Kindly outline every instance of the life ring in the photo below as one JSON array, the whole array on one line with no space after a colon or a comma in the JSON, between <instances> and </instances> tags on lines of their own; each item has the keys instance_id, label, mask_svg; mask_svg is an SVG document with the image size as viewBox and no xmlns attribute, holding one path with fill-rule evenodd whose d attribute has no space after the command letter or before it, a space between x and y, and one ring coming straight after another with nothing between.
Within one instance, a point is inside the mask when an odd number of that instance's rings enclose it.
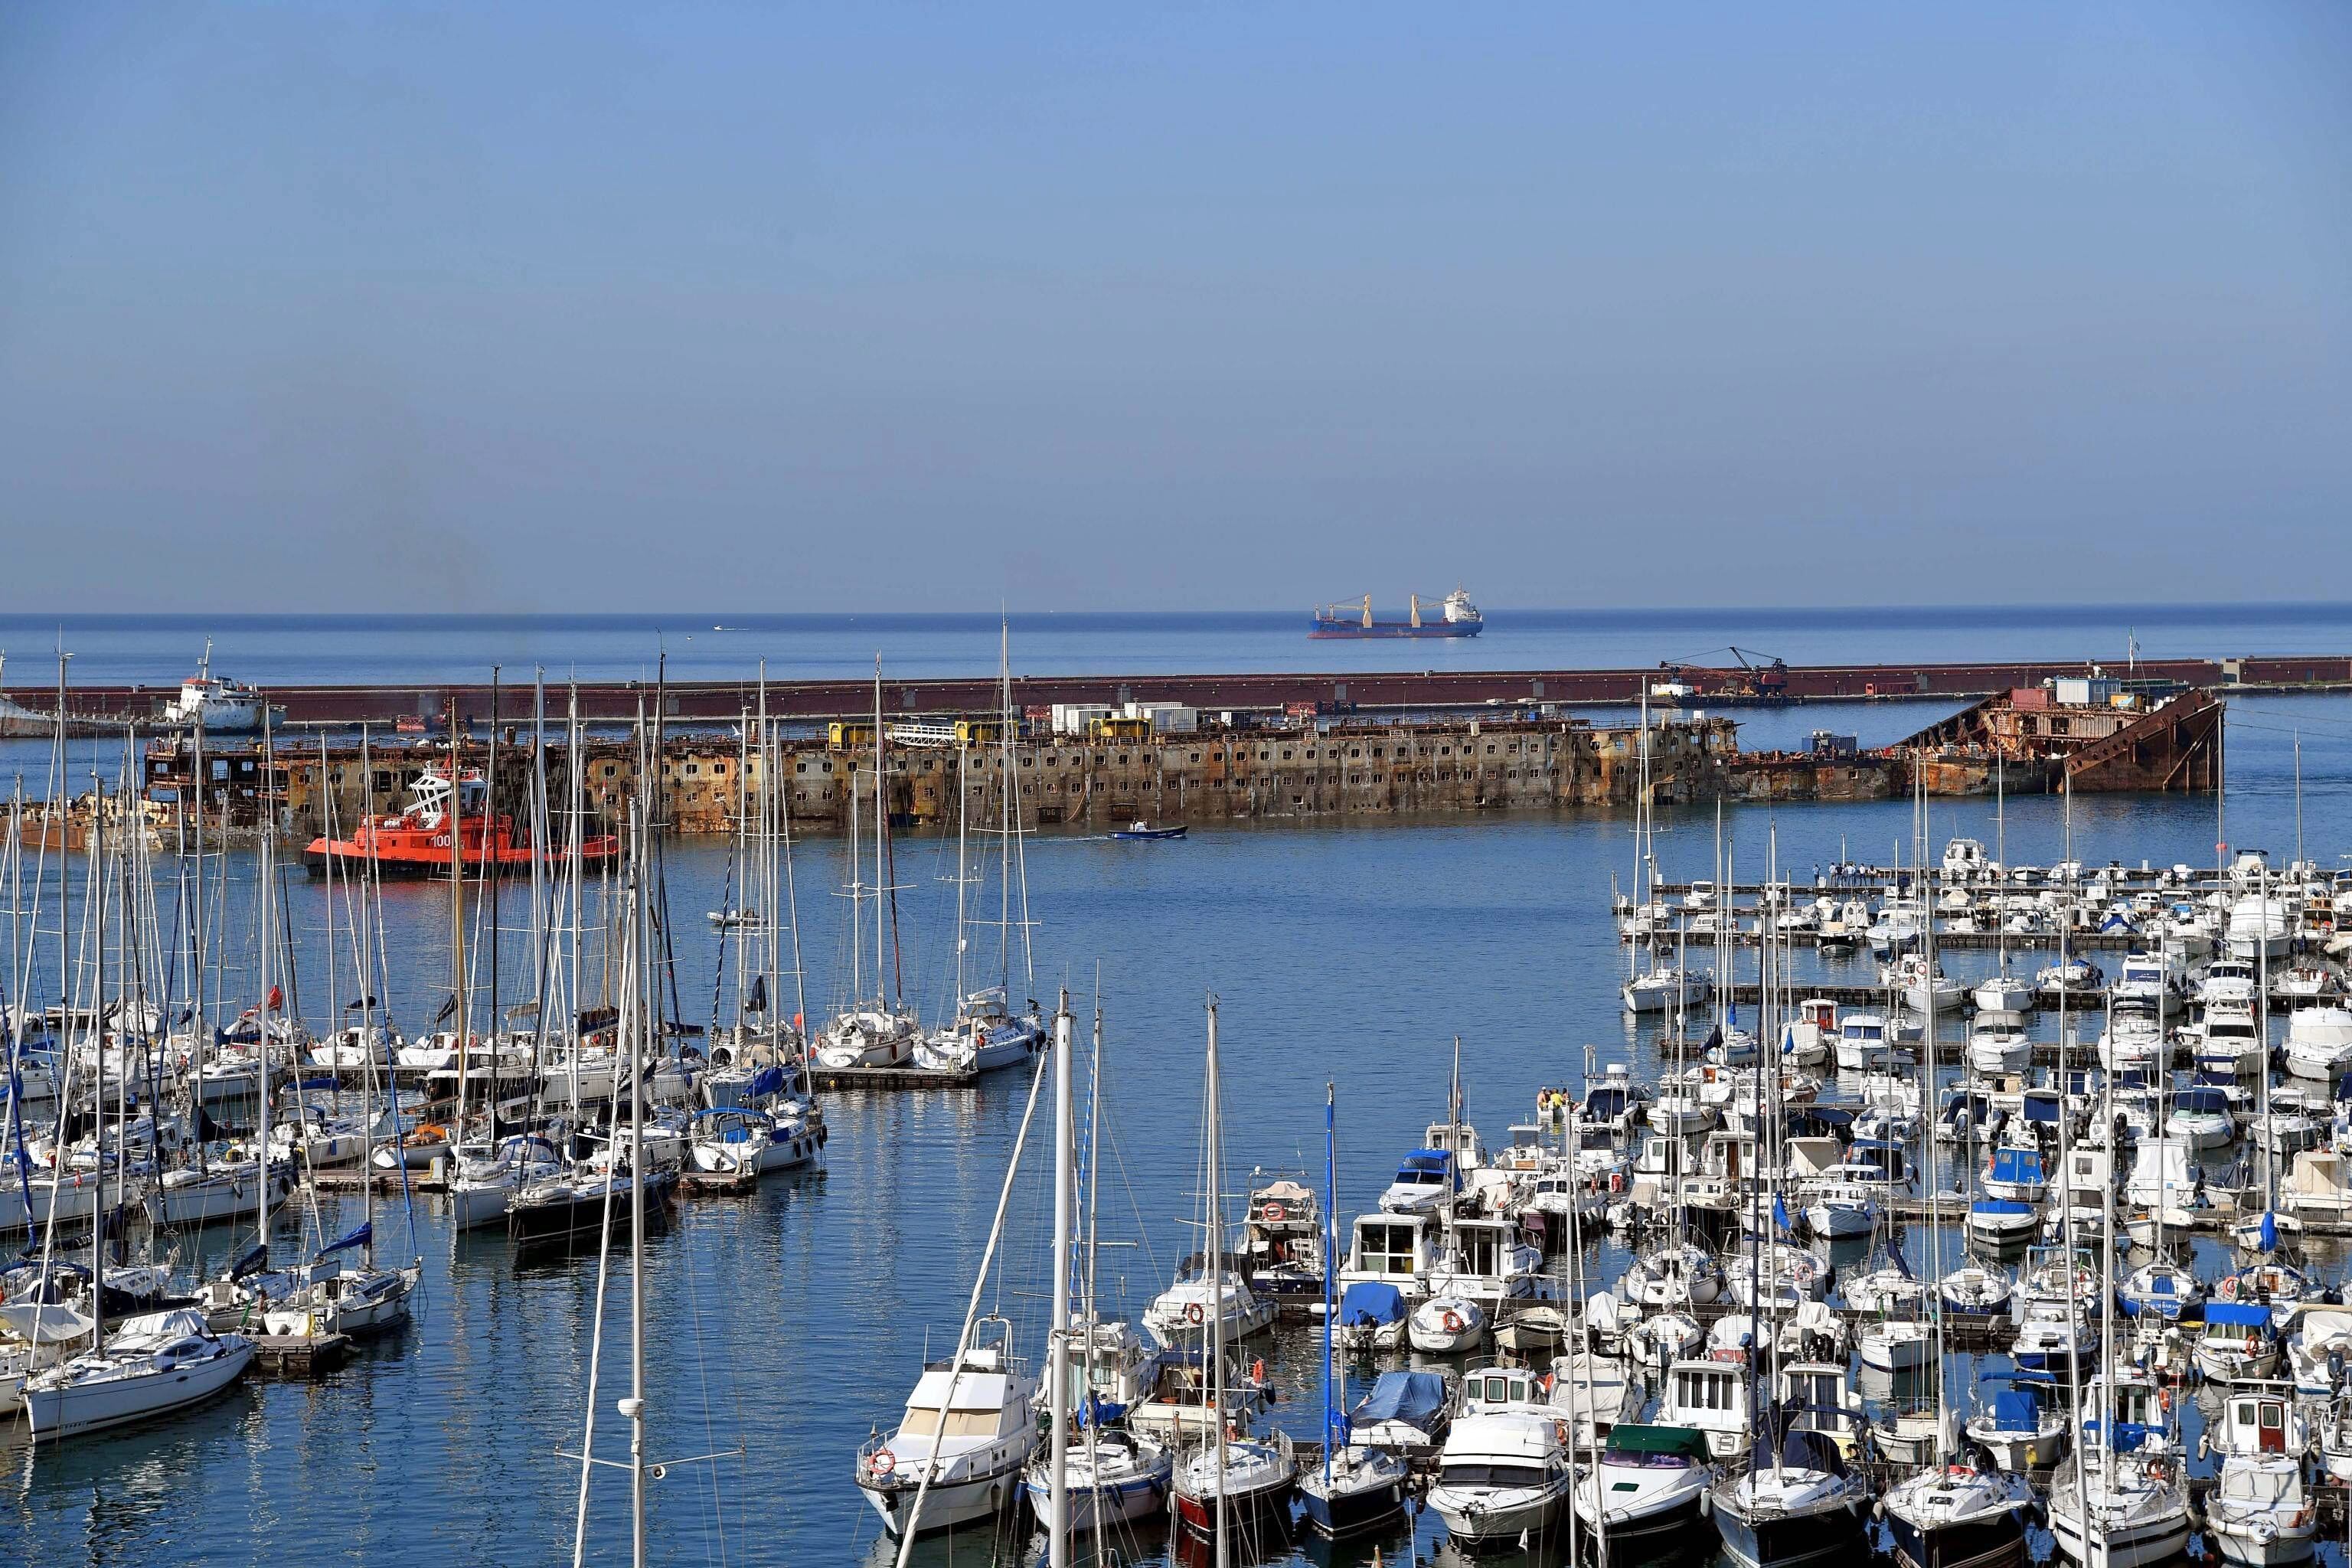
<instances>
[{"instance_id":1,"label":"life ring","mask_svg":"<svg viewBox=\"0 0 2352 1568\"><path fill-rule=\"evenodd\" d=\"M1448 1308L1441 1312L1441 1324L1447 1333L1460 1333L1464 1327L1464 1322L1459 1313Z\"/></svg>"},{"instance_id":2,"label":"life ring","mask_svg":"<svg viewBox=\"0 0 2352 1568\"><path fill-rule=\"evenodd\" d=\"M1564 1447L1569 1444L1569 1431L1567 1423L1563 1420L1555 1420L1553 1425L1556 1440Z\"/></svg>"},{"instance_id":3,"label":"life ring","mask_svg":"<svg viewBox=\"0 0 2352 1568\"><path fill-rule=\"evenodd\" d=\"M1284 1205L1278 1202L1267 1203L1264 1207L1262 1218L1267 1223L1282 1223L1287 1219L1287 1213Z\"/></svg>"},{"instance_id":4,"label":"life ring","mask_svg":"<svg viewBox=\"0 0 2352 1568\"><path fill-rule=\"evenodd\" d=\"M1188 1303L1184 1310L1184 1316L1187 1321L1196 1326L1203 1322L1205 1314L1201 1302Z\"/></svg>"},{"instance_id":5,"label":"life ring","mask_svg":"<svg viewBox=\"0 0 2352 1568\"><path fill-rule=\"evenodd\" d=\"M871 1459L869 1466L872 1474L878 1478L886 1478L894 1473L896 1467L896 1457L890 1450L885 1448L877 1451Z\"/></svg>"}]
</instances>

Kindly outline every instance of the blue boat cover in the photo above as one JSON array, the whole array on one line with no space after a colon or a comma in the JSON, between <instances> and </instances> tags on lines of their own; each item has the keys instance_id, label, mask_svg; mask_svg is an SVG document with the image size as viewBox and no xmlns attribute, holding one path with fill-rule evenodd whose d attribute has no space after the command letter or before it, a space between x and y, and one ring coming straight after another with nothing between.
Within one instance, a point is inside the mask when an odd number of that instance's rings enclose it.
<instances>
[{"instance_id":1,"label":"blue boat cover","mask_svg":"<svg viewBox=\"0 0 2352 1568\"><path fill-rule=\"evenodd\" d=\"M2060 1097L2053 1091L2028 1091L2023 1098L2023 1109L2025 1119L2032 1122L2054 1123L2060 1120Z\"/></svg>"},{"instance_id":2,"label":"blue boat cover","mask_svg":"<svg viewBox=\"0 0 2352 1568\"><path fill-rule=\"evenodd\" d=\"M1382 1324L1402 1321L1404 1316L1403 1300L1397 1287L1386 1283L1367 1281L1350 1284L1345 1289L1339 1304L1339 1322L1343 1324L1372 1323Z\"/></svg>"},{"instance_id":3,"label":"blue boat cover","mask_svg":"<svg viewBox=\"0 0 2352 1568\"><path fill-rule=\"evenodd\" d=\"M2003 1432L2037 1432L2040 1424L2039 1399L2031 1388L2017 1387L2002 1390L1995 1395L1992 1405L1992 1430Z\"/></svg>"},{"instance_id":4,"label":"blue boat cover","mask_svg":"<svg viewBox=\"0 0 2352 1568\"><path fill-rule=\"evenodd\" d=\"M1426 1430L1433 1417L1445 1407L1447 1397L1444 1378L1434 1372L1387 1371L1380 1374L1372 1389L1349 1415L1349 1423L1358 1425L1395 1420Z\"/></svg>"},{"instance_id":5,"label":"blue boat cover","mask_svg":"<svg viewBox=\"0 0 2352 1568\"><path fill-rule=\"evenodd\" d=\"M2157 1429L2147 1425L2119 1421L2116 1426L2116 1449L2120 1454L2136 1451ZM2102 1424L2095 1418L2083 1423L2086 1436L2096 1436Z\"/></svg>"},{"instance_id":6,"label":"blue boat cover","mask_svg":"<svg viewBox=\"0 0 2352 1568\"><path fill-rule=\"evenodd\" d=\"M2206 1322L2249 1326L2268 1324L2271 1321L2271 1309L2262 1304L2215 1301L2207 1303L2205 1310Z\"/></svg>"}]
</instances>

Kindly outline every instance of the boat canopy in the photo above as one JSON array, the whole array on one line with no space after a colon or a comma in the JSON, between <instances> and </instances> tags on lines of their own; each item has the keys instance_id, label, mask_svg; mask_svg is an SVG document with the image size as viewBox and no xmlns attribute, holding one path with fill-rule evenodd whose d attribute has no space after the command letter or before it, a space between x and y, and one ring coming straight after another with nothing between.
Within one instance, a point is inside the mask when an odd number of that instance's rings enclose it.
<instances>
[{"instance_id":1,"label":"boat canopy","mask_svg":"<svg viewBox=\"0 0 2352 1568\"><path fill-rule=\"evenodd\" d=\"M1386 1371L1380 1375L1372 1389L1349 1415L1350 1424L1398 1421L1425 1430L1433 1419L1446 1407L1447 1396L1444 1378L1436 1373L1410 1371Z\"/></svg>"},{"instance_id":2,"label":"boat canopy","mask_svg":"<svg viewBox=\"0 0 2352 1568\"><path fill-rule=\"evenodd\" d=\"M2055 1123L2061 1119L2062 1098L2056 1090L2044 1088L2025 1090L2022 1097L2023 1118L2029 1122Z\"/></svg>"},{"instance_id":3,"label":"boat canopy","mask_svg":"<svg viewBox=\"0 0 2352 1568\"><path fill-rule=\"evenodd\" d=\"M1709 1453L1706 1435L1696 1428L1643 1424L1622 1424L1612 1426L1606 1440L1606 1449L1616 1452L1682 1456L1701 1463L1708 1462Z\"/></svg>"},{"instance_id":4,"label":"boat canopy","mask_svg":"<svg viewBox=\"0 0 2352 1568\"><path fill-rule=\"evenodd\" d=\"M2259 1304L2220 1301L2211 1301L2206 1305L2204 1316L2208 1324L2221 1324L2239 1326L2267 1326L2271 1321L2271 1308Z\"/></svg>"},{"instance_id":5,"label":"boat canopy","mask_svg":"<svg viewBox=\"0 0 2352 1568\"><path fill-rule=\"evenodd\" d=\"M2227 1099L2219 1088L2193 1088L2177 1091L2174 1100L2175 1112L2226 1114L2229 1109Z\"/></svg>"},{"instance_id":6,"label":"boat canopy","mask_svg":"<svg viewBox=\"0 0 2352 1568\"><path fill-rule=\"evenodd\" d=\"M1339 1323L1350 1325L1364 1323L1383 1324L1402 1321L1405 1314L1402 1293L1392 1284L1371 1281L1360 1281L1347 1286L1339 1302Z\"/></svg>"},{"instance_id":7,"label":"boat canopy","mask_svg":"<svg viewBox=\"0 0 2352 1568\"><path fill-rule=\"evenodd\" d=\"M2038 1432L2040 1425L2040 1401L2034 1389L2028 1386L2002 1389L1994 1395L1991 1411L1991 1429L2000 1432Z\"/></svg>"}]
</instances>

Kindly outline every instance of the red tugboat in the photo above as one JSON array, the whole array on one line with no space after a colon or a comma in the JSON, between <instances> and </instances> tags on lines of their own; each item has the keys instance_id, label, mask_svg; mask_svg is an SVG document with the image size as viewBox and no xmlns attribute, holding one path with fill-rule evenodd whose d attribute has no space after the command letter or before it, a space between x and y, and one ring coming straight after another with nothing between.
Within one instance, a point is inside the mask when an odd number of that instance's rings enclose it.
<instances>
[{"instance_id":1,"label":"red tugboat","mask_svg":"<svg viewBox=\"0 0 2352 1568\"><path fill-rule=\"evenodd\" d=\"M331 862L355 867L372 863L383 877L446 877L452 862L448 809L451 789L447 764L430 765L412 787L416 798L399 814L363 820L350 838L331 840L322 836L311 841L305 852L305 861L312 876L322 876ZM545 848L515 841L511 818L487 815L487 786L480 769L467 768L458 773L460 799L460 854L466 869L478 872L487 865L528 868L538 855L554 861L568 853L562 846ZM580 848L583 861L593 866L618 857L618 836L605 835L585 839Z\"/></svg>"}]
</instances>

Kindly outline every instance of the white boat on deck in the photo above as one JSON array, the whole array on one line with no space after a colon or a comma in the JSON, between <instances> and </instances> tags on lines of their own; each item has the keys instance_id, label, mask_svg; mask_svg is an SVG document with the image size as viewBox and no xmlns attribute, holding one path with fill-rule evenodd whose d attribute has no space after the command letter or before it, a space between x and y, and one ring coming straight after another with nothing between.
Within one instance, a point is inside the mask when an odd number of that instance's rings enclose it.
<instances>
[{"instance_id":1,"label":"white boat on deck","mask_svg":"<svg viewBox=\"0 0 2352 1568\"><path fill-rule=\"evenodd\" d=\"M253 1358L254 1343L239 1334L212 1334L201 1312L182 1309L127 1319L101 1350L87 1352L26 1379L22 1395L29 1426L37 1443L153 1419L212 1397L242 1375Z\"/></svg>"},{"instance_id":2,"label":"white boat on deck","mask_svg":"<svg viewBox=\"0 0 2352 1568\"><path fill-rule=\"evenodd\" d=\"M1229 1345L1269 1329L1276 1319L1276 1304L1255 1295L1234 1264L1225 1264L1212 1281L1205 1268L1195 1259L1170 1286L1157 1296L1143 1313L1143 1324L1164 1343L1173 1345L1208 1334L1213 1310L1223 1318L1223 1342Z\"/></svg>"},{"instance_id":3,"label":"white boat on deck","mask_svg":"<svg viewBox=\"0 0 2352 1568\"><path fill-rule=\"evenodd\" d=\"M856 1483L892 1536L929 1533L992 1518L1009 1505L1022 1488L1022 1476L1038 1443L1037 1380L1017 1369L1010 1356L1011 1326L1000 1317L976 1321L970 1342L956 1356L926 1367L908 1400L899 1424L887 1436L875 1436L857 1453ZM915 1512L916 1497L929 1480L919 1517Z\"/></svg>"}]
</instances>

